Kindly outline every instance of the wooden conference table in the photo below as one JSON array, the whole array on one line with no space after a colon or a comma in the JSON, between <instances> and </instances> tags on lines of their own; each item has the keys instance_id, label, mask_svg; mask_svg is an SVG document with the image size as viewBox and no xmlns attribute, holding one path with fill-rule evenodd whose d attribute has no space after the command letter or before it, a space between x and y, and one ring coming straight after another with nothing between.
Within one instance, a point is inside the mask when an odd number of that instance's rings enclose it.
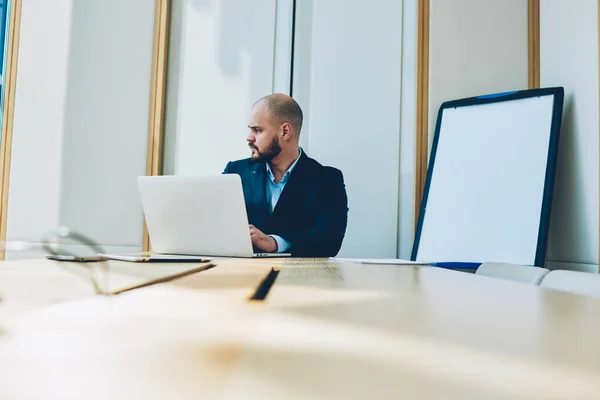
<instances>
[{"instance_id":1,"label":"wooden conference table","mask_svg":"<svg viewBox=\"0 0 600 400\"><path fill-rule=\"evenodd\" d=\"M108 276L110 291L122 293L112 296L95 295L91 285L69 265L42 260L0 262L0 399L311 399L316 398L469 399L600 399L600 300L521 284L431 267L353 264L323 259L224 259L213 262L216 266L166 282L130 290L141 283L203 266L184 264L152 264L110 263ZM264 300L253 300L271 281L279 273Z\"/></svg>"}]
</instances>

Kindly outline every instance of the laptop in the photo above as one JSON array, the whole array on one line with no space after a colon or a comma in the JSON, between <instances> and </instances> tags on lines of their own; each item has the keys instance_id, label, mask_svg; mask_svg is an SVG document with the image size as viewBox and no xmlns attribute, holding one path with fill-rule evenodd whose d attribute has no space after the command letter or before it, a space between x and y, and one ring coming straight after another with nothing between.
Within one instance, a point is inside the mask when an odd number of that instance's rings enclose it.
<instances>
[{"instance_id":1,"label":"laptop","mask_svg":"<svg viewBox=\"0 0 600 400\"><path fill-rule=\"evenodd\" d=\"M177 255L190 256L243 257L290 257L289 253L254 253L249 231L249 226L243 193L241 179L236 173L210 176L143 176L138 178L138 185L153 252L159 254L162 260L177 260Z\"/></svg>"}]
</instances>

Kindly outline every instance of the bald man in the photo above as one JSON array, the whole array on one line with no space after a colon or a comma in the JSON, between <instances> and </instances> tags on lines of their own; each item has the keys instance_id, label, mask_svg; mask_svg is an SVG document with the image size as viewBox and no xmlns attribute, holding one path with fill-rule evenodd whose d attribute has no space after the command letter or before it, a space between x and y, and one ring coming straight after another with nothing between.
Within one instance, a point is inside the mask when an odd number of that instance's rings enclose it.
<instances>
[{"instance_id":1,"label":"bald man","mask_svg":"<svg viewBox=\"0 0 600 400\"><path fill-rule=\"evenodd\" d=\"M303 120L302 110L295 100L285 94L273 94L260 99L254 105L249 116L247 143L251 150L250 158L227 163L224 173L234 173L240 175L242 181L251 237L255 251L272 253L289 251L293 256L306 257L332 257L339 252L347 227L347 196L342 173L338 169L324 166L308 156L299 146L299 137Z\"/></svg>"}]
</instances>

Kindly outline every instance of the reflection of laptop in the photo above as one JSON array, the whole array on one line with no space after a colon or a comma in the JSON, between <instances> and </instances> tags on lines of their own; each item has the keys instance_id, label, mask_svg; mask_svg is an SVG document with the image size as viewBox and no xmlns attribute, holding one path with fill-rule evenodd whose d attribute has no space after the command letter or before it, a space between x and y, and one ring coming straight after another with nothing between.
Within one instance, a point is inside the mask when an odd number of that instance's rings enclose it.
<instances>
[{"instance_id":1,"label":"reflection of laptop","mask_svg":"<svg viewBox=\"0 0 600 400\"><path fill-rule=\"evenodd\" d=\"M254 253L250 237L248 222L240 177L235 174L210 176L144 176L138 178L138 185L153 252L163 254L193 255L235 257L284 257L290 254L278 253Z\"/></svg>"}]
</instances>

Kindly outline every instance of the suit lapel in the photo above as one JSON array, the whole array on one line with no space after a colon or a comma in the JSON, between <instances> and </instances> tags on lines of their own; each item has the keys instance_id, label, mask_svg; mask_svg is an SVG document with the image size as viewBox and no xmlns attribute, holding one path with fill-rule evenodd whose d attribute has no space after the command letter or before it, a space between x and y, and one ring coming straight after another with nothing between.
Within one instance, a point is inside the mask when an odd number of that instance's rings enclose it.
<instances>
[{"instance_id":1,"label":"suit lapel","mask_svg":"<svg viewBox=\"0 0 600 400\"><path fill-rule=\"evenodd\" d=\"M306 178L306 174L308 159L305 153L303 151L301 156L289 177L289 178L273 212L273 216L279 213L287 213L289 208L293 206L294 202L300 201L303 192L307 187Z\"/></svg>"},{"instance_id":2,"label":"suit lapel","mask_svg":"<svg viewBox=\"0 0 600 400\"><path fill-rule=\"evenodd\" d=\"M266 213L265 216L268 215L268 205L266 197L266 167L265 163L253 163L251 170L251 178L253 199L253 203L257 205L258 209L261 213L261 214Z\"/></svg>"}]
</instances>

